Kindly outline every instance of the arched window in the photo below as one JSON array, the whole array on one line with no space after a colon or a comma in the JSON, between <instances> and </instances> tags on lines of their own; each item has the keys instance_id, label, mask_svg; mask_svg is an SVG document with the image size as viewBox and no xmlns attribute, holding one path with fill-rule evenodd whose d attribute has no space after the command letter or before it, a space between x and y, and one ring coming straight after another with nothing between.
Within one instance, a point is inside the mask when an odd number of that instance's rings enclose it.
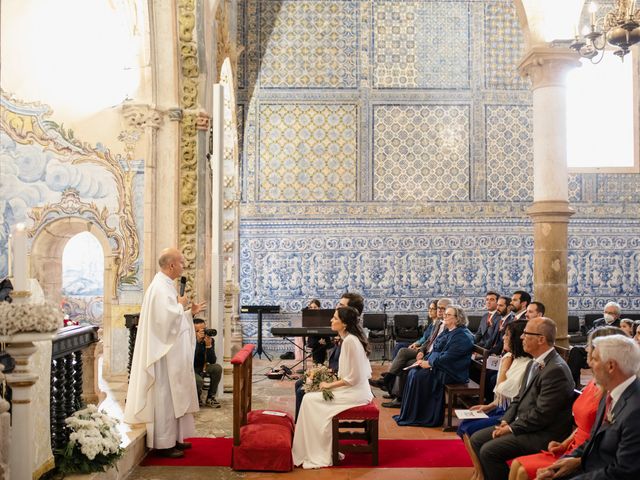
<instances>
[{"instance_id":1,"label":"arched window","mask_svg":"<svg viewBox=\"0 0 640 480\"><path fill-rule=\"evenodd\" d=\"M88 232L84 232L76 235L69 240L64 249L62 257L62 307L69 320L81 324L87 324L102 325L104 283L104 253L100 244L94 235Z\"/></svg>"}]
</instances>

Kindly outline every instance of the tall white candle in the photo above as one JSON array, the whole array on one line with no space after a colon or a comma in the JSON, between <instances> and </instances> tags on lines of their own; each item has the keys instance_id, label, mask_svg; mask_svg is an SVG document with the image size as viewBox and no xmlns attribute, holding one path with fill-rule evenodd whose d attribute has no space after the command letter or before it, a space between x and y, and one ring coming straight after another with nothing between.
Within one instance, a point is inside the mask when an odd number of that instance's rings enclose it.
<instances>
[{"instance_id":1,"label":"tall white candle","mask_svg":"<svg viewBox=\"0 0 640 480\"><path fill-rule=\"evenodd\" d=\"M231 257L228 257L226 263L226 281L232 281L233 277L233 261Z\"/></svg>"},{"instance_id":2,"label":"tall white candle","mask_svg":"<svg viewBox=\"0 0 640 480\"><path fill-rule=\"evenodd\" d=\"M8 272L7 276L12 277L13 260L12 247L13 238L12 234L9 234L8 241L8 254L7 258L8 268Z\"/></svg>"},{"instance_id":3,"label":"tall white candle","mask_svg":"<svg viewBox=\"0 0 640 480\"><path fill-rule=\"evenodd\" d=\"M19 291L24 291L28 290L27 279L27 246L26 229L24 224L20 223L15 225L12 244L13 258L13 265L12 269L14 290Z\"/></svg>"}]
</instances>

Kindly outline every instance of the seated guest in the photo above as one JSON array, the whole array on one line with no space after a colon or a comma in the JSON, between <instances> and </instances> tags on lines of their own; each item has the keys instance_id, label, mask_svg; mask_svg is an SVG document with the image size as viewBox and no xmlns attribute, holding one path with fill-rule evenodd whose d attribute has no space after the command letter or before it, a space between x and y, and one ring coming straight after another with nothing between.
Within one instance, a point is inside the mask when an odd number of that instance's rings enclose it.
<instances>
[{"instance_id":1,"label":"seated guest","mask_svg":"<svg viewBox=\"0 0 640 480\"><path fill-rule=\"evenodd\" d=\"M417 360L422 360L423 357L432 350L435 340L442 331L445 330L443 321L446 308L453 302L447 298L443 298L437 301L437 318L434 324L430 338L417 350L409 348L402 348L394 359L388 372L382 379L370 382L371 385L384 389L390 394L386 396L393 399L392 401L382 403L382 406L388 408L399 408L401 405L400 397L401 399L407 373L404 368L411 365Z\"/></svg>"},{"instance_id":2,"label":"seated guest","mask_svg":"<svg viewBox=\"0 0 640 480\"><path fill-rule=\"evenodd\" d=\"M424 327L423 333L420 339L409 345L404 342L397 342L392 353L392 359L394 359L400 350L407 347L412 349L417 350L426 342L428 341L432 333L434 324L436 323L438 317L437 312L437 301L433 299L429 304L427 315L427 321Z\"/></svg>"},{"instance_id":3,"label":"seated guest","mask_svg":"<svg viewBox=\"0 0 640 480\"><path fill-rule=\"evenodd\" d=\"M525 455L538 452L546 447L550 441L563 439L570 433L572 424L571 413L574 386L568 366L554 348L556 333L555 321L545 317L528 320L522 336L524 350L533 357L526 370L519 392L507 409L499 425L482 429L471 435L471 445L480 462L484 478L488 480L507 480L509 472L507 461L520 455Z\"/></svg>"},{"instance_id":4,"label":"seated guest","mask_svg":"<svg viewBox=\"0 0 640 480\"><path fill-rule=\"evenodd\" d=\"M307 341L307 345L311 350L312 359L314 364L324 364L327 356L327 350L331 343L331 337L309 337ZM317 310L321 308L321 304L319 300L315 298L311 300L306 308L310 310Z\"/></svg>"},{"instance_id":5,"label":"seated guest","mask_svg":"<svg viewBox=\"0 0 640 480\"><path fill-rule=\"evenodd\" d=\"M511 299L511 307L514 314L514 320L526 320L526 311L528 306L531 301L531 295L527 292L520 290L513 292Z\"/></svg>"},{"instance_id":6,"label":"seated guest","mask_svg":"<svg viewBox=\"0 0 640 480\"><path fill-rule=\"evenodd\" d=\"M445 330L436 340L432 351L424 359L419 361L419 366L411 369L404 390L400 414L393 417L400 426L410 425L430 427L442 425L444 418L444 385L450 383L466 383L468 379L468 374L473 346L473 336L467 327L468 320L462 307L455 305L450 305L445 312L444 320Z\"/></svg>"},{"instance_id":7,"label":"seated guest","mask_svg":"<svg viewBox=\"0 0 640 480\"><path fill-rule=\"evenodd\" d=\"M636 320L634 324L634 332L633 337L638 344L640 345L640 320Z\"/></svg>"},{"instance_id":8,"label":"seated guest","mask_svg":"<svg viewBox=\"0 0 640 480\"><path fill-rule=\"evenodd\" d=\"M586 349L582 346L576 345L571 348L569 353L569 357L567 362L571 371L575 384L580 386L580 381L581 369L588 369ZM620 322L621 306L615 302L608 302L604 308L604 317L596 320L595 319L592 330L598 327L609 326L620 327Z\"/></svg>"},{"instance_id":9,"label":"seated guest","mask_svg":"<svg viewBox=\"0 0 640 480\"><path fill-rule=\"evenodd\" d=\"M568 455L558 460L549 467L538 471L537 478L541 480L556 478L631 480L640 478L640 381L637 376L640 366L640 347L631 339L622 335L613 335L594 339L589 361L596 383L607 392L601 399L595 421L591 430L589 439Z\"/></svg>"},{"instance_id":10,"label":"seated guest","mask_svg":"<svg viewBox=\"0 0 640 480\"><path fill-rule=\"evenodd\" d=\"M520 480L535 479L537 470L551 465L561 456L569 454L589 438L591 429L594 423L599 403L602 396L602 389L592 380L583 390L580 396L574 401L572 409L576 428L571 435L562 442L553 441L548 444L547 451L517 458L511 463L510 480ZM610 335L623 334L621 330L616 327L599 327L591 332L588 339L587 352L591 351L593 339Z\"/></svg>"},{"instance_id":11,"label":"seated guest","mask_svg":"<svg viewBox=\"0 0 640 480\"><path fill-rule=\"evenodd\" d=\"M504 354L500 361L497 384L494 390L494 400L489 404L472 406L471 410L485 412L489 417L485 419L464 420L460 423L457 433L463 440L478 473L482 470L469 441L469 437L478 430L498 424L507 408L520 389L525 370L531 359L530 355L524 351L521 336L526 325L526 321L517 321L506 325L504 337Z\"/></svg>"},{"instance_id":12,"label":"seated guest","mask_svg":"<svg viewBox=\"0 0 640 480\"><path fill-rule=\"evenodd\" d=\"M500 321L498 325L498 330L496 334L495 342L491 348L491 353L500 355L503 350L503 339L506 326L514 321L515 317L513 312L509 311L509 306L511 301L510 297L502 296L498 298L497 305L497 312L500 316Z\"/></svg>"},{"instance_id":13,"label":"seated guest","mask_svg":"<svg viewBox=\"0 0 640 480\"><path fill-rule=\"evenodd\" d=\"M625 318L620 320L620 327L627 336L632 337L633 337L634 333L634 321L628 318Z\"/></svg>"},{"instance_id":14,"label":"seated guest","mask_svg":"<svg viewBox=\"0 0 640 480\"><path fill-rule=\"evenodd\" d=\"M495 341L496 334L500 320L500 316L497 312L497 304L499 295L496 292L490 291L485 294L485 305L487 310L483 315L480 321L479 327L474 336L474 343L483 348L491 348Z\"/></svg>"},{"instance_id":15,"label":"seated guest","mask_svg":"<svg viewBox=\"0 0 640 480\"><path fill-rule=\"evenodd\" d=\"M356 309L361 316L364 306L364 299L360 294L356 293L346 292L341 297L336 308L345 307L351 307ZM297 380L294 387L296 400L295 407L295 419L297 422L298 415L303 398L305 394L303 387L305 379L302 377ZM329 358L329 366L334 372L338 371L339 360L341 348L341 344L337 341L335 346L330 353Z\"/></svg>"}]
</instances>

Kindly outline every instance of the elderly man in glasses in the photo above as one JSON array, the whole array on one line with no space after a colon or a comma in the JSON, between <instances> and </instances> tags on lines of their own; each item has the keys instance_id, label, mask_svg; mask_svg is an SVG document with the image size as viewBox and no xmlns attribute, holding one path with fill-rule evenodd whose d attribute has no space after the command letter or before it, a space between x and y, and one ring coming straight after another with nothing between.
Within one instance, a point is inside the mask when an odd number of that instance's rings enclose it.
<instances>
[{"instance_id":1,"label":"elderly man in glasses","mask_svg":"<svg viewBox=\"0 0 640 480\"><path fill-rule=\"evenodd\" d=\"M574 384L568 366L555 350L556 325L554 321L545 317L539 317L528 321L522 336L524 350L533 357L525 372L519 393L509 406L499 425L480 430L471 436L471 444L481 463L485 479L498 480L508 480L509 468L506 462L520 455L535 453L545 449L551 440L560 441L570 433L572 424L571 410Z\"/></svg>"}]
</instances>

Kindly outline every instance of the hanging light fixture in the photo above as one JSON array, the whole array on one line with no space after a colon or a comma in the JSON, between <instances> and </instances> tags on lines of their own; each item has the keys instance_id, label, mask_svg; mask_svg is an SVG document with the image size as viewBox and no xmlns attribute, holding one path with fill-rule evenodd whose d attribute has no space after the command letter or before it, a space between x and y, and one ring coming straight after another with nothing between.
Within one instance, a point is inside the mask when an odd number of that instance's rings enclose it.
<instances>
[{"instance_id":1,"label":"hanging light fixture","mask_svg":"<svg viewBox=\"0 0 640 480\"><path fill-rule=\"evenodd\" d=\"M582 39L576 31L575 39L569 47L578 52L581 56L590 59L592 63L599 63L604 55L607 44L617 48L613 53L623 60L625 55L629 52L630 47L640 41L640 10L635 8L635 0L616 0L616 7L601 17L596 17L598 6L592 1L589 7L590 17L590 27L586 27ZM594 61L600 51L601 55L598 60Z\"/></svg>"}]
</instances>

